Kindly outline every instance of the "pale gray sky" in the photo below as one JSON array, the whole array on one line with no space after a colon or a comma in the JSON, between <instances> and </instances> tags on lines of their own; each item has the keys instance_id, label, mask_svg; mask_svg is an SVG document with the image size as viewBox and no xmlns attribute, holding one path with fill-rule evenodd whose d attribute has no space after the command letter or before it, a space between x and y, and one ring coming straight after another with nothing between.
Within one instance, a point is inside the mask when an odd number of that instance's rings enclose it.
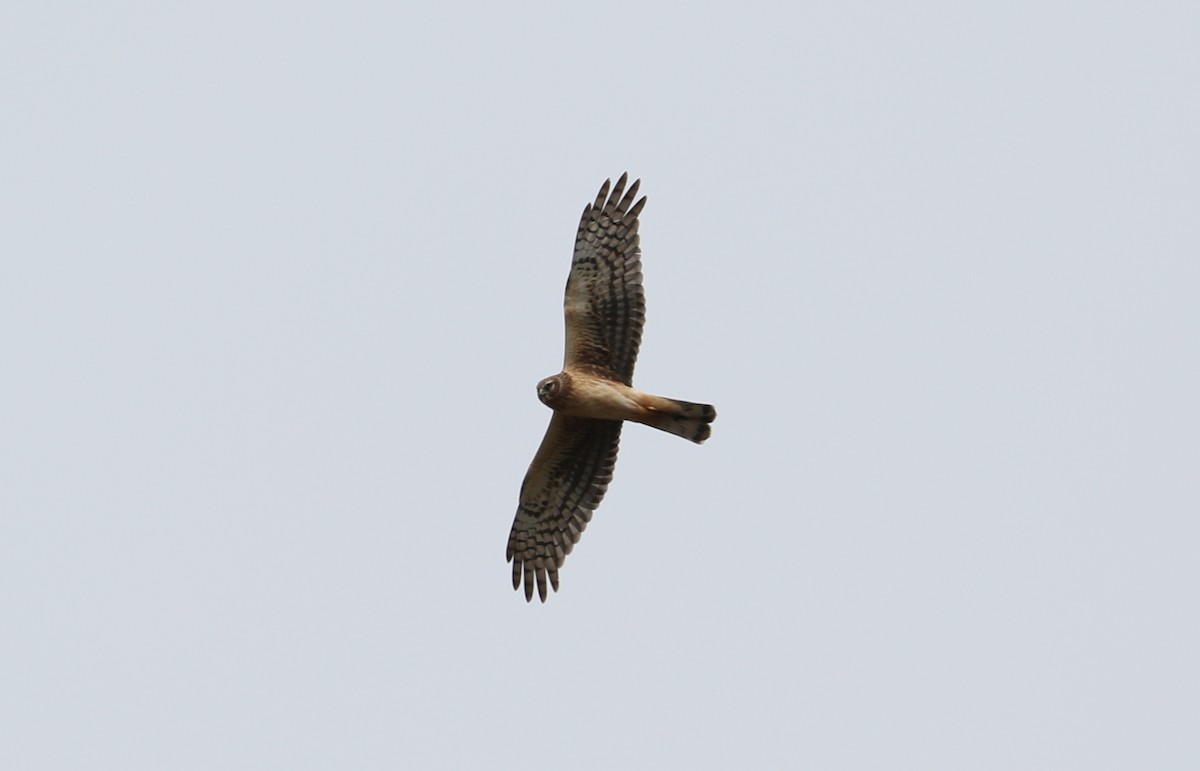
<instances>
[{"instance_id":1,"label":"pale gray sky","mask_svg":"<svg viewBox=\"0 0 1200 771\"><path fill-rule=\"evenodd\" d=\"M676 4L408 6L398 3L203 3L188 7L119 3L16 3L0 22L0 592L0 766L13 769L728 768L897 769L1193 769L1200 766L1200 349L1200 9L1193 3ZM549 419L533 385L562 364L561 299L578 213L607 176L641 176L648 320L636 384L670 396L714 403L721 414L705 447L631 425L609 494L544 607L513 593L503 553L521 479Z\"/></svg>"}]
</instances>

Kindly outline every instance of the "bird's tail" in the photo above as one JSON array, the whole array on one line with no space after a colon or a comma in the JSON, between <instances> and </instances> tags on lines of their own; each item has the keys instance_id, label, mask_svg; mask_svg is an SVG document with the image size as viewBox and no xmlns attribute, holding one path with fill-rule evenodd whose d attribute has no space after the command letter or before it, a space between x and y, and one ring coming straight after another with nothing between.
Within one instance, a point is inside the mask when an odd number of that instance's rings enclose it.
<instances>
[{"instance_id":1,"label":"bird's tail","mask_svg":"<svg viewBox=\"0 0 1200 771\"><path fill-rule=\"evenodd\" d=\"M647 425L674 434L699 444L704 442L711 434L710 424L716 419L716 411L712 405L696 403L661 397L652 397L645 405L647 412L639 421Z\"/></svg>"}]
</instances>

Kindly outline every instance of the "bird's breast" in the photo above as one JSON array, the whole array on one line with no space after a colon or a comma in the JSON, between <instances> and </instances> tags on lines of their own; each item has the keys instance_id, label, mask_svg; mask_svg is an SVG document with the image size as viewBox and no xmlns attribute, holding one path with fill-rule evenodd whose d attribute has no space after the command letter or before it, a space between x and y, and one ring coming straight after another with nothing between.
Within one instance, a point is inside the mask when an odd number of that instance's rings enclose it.
<instances>
[{"instance_id":1,"label":"bird's breast","mask_svg":"<svg viewBox=\"0 0 1200 771\"><path fill-rule=\"evenodd\" d=\"M645 412L636 399L636 392L624 384L591 376L574 374L571 379L570 397L560 411L573 416L597 419L622 420L633 419Z\"/></svg>"}]
</instances>

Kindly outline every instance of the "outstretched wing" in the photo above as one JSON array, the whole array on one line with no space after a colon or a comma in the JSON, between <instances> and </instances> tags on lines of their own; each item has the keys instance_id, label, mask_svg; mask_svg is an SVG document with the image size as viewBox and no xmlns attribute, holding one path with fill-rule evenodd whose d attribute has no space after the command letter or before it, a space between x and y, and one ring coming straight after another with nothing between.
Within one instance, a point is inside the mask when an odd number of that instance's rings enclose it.
<instances>
[{"instance_id":1,"label":"outstretched wing","mask_svg":"<svg viewBox=\"0 0 1200 771\"><path fill-rule=\"evenodd\" d=\"M627 174L623 174L609 193L610 181L604 182L595 201L584 209L578 231L572 265L565 292L566 348L564 368L592 366L606 370L630 386L641 339L645 312L638 230L638 216L646 202L645 196L633 203L640 185L639 179L625 192Z\"/></svg>"},{"instance_id":2,"label":"outstretched wing","mask_svg":"<svg viewBox=\"0 0 1200 771\"><path fill-rule=\"evenodd\" d=\"M519 505L507 545L507 560L513 563L513 587L517 590L524 579L526 600L532 600L535 579L540 600L547 599L547 576L554 591L559 590L558 570L579 539L604 495L614 471L622 422L569 417L555 413L522 485Z\"/></svg>"}]
</instances>

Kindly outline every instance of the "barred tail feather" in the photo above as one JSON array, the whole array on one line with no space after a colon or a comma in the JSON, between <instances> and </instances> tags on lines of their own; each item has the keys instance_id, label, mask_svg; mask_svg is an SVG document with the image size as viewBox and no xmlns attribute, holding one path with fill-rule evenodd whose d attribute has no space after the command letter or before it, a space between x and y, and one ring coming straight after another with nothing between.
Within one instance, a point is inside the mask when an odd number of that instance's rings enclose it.
<instances>
[{"instance_id":1,"label":"barred tail feather","mask_svg":"<svg viewBox=\"0 0 1200 771\"><path fill-rule=\"evenodd\" d=\"M681 437L698 444L703 443L711 434L711 423L716 419L716 411L712 405L695 403L679 400L660 397L654 397L651 404L647 405L647 413L639 422Z\"/></svg>"}]
</instances>

